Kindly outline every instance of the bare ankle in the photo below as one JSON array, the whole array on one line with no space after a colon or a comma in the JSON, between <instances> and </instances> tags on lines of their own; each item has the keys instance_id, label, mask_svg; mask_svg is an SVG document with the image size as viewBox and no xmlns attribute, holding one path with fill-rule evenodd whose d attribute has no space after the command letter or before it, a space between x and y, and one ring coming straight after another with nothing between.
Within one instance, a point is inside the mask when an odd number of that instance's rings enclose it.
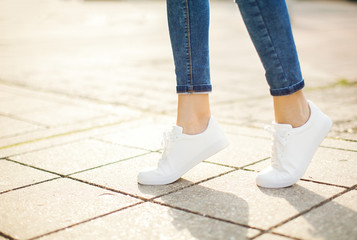
<instances>
[{"instance_id":1,"label":"bare ankle","mask_svg":"<svg viewBox=\"0 0 357 240\"><path fill-rule=\"evenodd\" d=\"M177 125L183 127L183 133L187 134L191 134L191 135L200 133L204 131L207 127L210 117L210 113L209 98L208 94L190 94L186 95L178 95L178 100Z\"/></svg>"},{"instance_id":2,"label":"bare ankle","mask_svg":"<svg viewBox=\"0 0 357 240\"><path fill-rule=\"evenodd\" d=\"M274 97L274 102L275 122L282 124L290 124L293 128L299 127L305 124L308 120L310 116L310 109L307 101L302 92L303 91L299 91L295 93L287 96Z\"/></svg>"},{"instance_id":3,"label":"bare ankle","mask_svg":"<svg viewBox=\"0 0 357 240\"><path fill-rule=\"evenodd\" d=\"M206 116L194 117L183 119L179 119L178 118L177 125L182 127L183 129L183 133L186 134L193 135L201 133L206 130L207 127L210 119L210 115L204 115Z\"/></svg>"}]
</instances>

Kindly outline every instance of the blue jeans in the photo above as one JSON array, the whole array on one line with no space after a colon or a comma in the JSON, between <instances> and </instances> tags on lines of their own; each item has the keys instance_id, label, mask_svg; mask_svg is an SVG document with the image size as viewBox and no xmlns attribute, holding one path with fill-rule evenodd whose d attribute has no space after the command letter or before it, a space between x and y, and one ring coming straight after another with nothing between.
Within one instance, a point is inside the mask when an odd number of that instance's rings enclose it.
<instances>
[{"instance_id":1,"label":"blue jeans","mask_svg":"<svg viewBox=\"0 0 357 240\"><path fill-rule=\"evenodd\" d=\"M265 75L270 88L271 95L276 96L289 95L303 88L304 84L290 23L288 11L286 5L285 0L236 0L248 31L265 69ZM210 80L209 51L209 0L167 0L167 11L170 36L174 59L177 85L176 89L178 93L199 93L212 91L212 86Z\"/></svg>"}]
</instances>

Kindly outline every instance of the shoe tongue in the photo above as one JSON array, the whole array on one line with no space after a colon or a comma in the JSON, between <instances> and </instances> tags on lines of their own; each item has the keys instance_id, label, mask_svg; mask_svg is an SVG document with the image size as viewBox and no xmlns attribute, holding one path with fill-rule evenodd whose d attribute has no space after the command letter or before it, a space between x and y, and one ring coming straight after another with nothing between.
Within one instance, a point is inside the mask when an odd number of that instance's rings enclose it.
<instances>
[{"instance_id":1,"label":"shoe tongue","mask_svg":"<svg viewBox=\"0 0 357 240\"><path fill-rule=\"evenodd\" d=\"M182 134L183 130L183 128L179 126L174 126L176 125L172 126L171 132L177 134Z\"/></svg>"},{"instance_id":2,"label":"shoe tongue","mask_svg":"<svg viewBox=\"0 0 357 240\"><path fill-rule=\"evenodd\" d=\"M272 125L273 129L277 131L280 130L284 130L282 129L288 130L293 128L292 125L288 124L280 124L273 122Z\"/></svg>"}]
</instances>

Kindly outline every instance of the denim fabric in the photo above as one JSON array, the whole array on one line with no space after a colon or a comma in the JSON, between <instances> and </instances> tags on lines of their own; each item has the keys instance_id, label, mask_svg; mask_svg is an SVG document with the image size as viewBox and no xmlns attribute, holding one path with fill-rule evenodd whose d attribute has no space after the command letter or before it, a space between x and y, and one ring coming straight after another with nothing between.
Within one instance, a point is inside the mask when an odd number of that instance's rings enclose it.
<instances>
[{"instance_id":1,"label":"denim fabric","mask_svg":"<svg viewBox=\"0 0 357 240\"><path fill-rule=\"evenodd\" d=\"M270 88L271 95L276 96L289 95L303 88L304 86L304 81L301 74L300 66L292 33L288 12L286 5L285 0L236 0L248 31L265 69L265 75ZM210 92L212 88L210 81L209 52L209 0L167 0L167 11L171 43L174 57L177 86L177 93Z\"/></svg>"},{"instance_id":2,"label":"denim fabric","mask_svg":"<svg viewBox=\"0 0 357 240\"><path fill-rule=\"evenodd\" d=\"M167 0L167 11L171 43L174 57L177 85L176 89L178 93L195 92L208 92L212 90L210 82L209 51L208 43L209 33L209 4L208 0Z\"/></svg>"}]
</instances>

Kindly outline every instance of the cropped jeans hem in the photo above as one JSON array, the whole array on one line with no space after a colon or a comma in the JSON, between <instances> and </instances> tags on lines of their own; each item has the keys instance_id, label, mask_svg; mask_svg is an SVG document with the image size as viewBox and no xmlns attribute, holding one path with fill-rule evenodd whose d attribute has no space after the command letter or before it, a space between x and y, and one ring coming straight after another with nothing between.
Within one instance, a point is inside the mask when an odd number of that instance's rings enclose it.
<instances>
[{"instance_id":1,"label":"cropped jeans hem","mask_svg":"<svg viewBox=\"0 0 357 240\"><path fill-rule=\"evenodd\" d=\"M281 96L291 94L303 88L304 83L296 48L292 32L290 20L285 0L233 0L237 3L246 27L265 70L265 76L270 88L270 92L272 96ZM204 92L211 91L209 52L209 0L166 0L167 4L167 12L170 37L174 60L176 79L176 86L177 93L185 93Z\"/></svg>"},{"instance_id":2,"label":"cropped jeans hem","mask_svg":"<svg viewBox=\"0 0 357 240\"><path fill-rule=\"evenodd\" d=\"M301 80L301 81L293 85L286 87L278 89L270 89L270 94L273 96L284 96L292 94L304 88L305 85L304 80Z\"/></svg>"},{"instance_id":3,"label":"cropped jeans hem","mask_svg":"<svg viewBox=\"0 0 357 240\"><path fill-rule=\"evenodd\" d=\"M203 84L199 85L194 85L190 86L184 85L178 85L176 88L176 92L179 94L186 93L184 94L197 93L203 93L211 92L212 90L212 85L210 84Z\"/></svg>"}]
</instances>

